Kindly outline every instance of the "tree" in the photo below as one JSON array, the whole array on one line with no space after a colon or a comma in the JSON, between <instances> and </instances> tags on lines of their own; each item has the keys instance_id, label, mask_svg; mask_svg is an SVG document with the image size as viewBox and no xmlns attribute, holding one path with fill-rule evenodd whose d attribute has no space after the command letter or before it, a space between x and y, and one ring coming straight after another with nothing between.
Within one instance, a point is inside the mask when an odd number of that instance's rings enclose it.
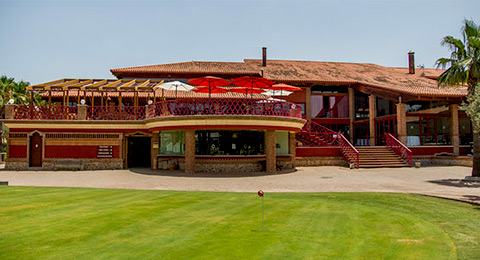
<instances>
[{"instance_id":1,"label":"tree","mask_svg":"<svg viewBox=\"0 0 480 260\"><path fill-rule=\"evenodd\" d=\"M28 100L26 92L26 88L30 83L22 81L18 82L15 82L14 78L9 78L6 76L0 76L0 112L1 118L4 118L5 106L12 98L15 104L27 104ZM3 143L4 139L3 122L0 125L0 135L1 139L0 146L0 151L4 151L4 147Z\"/></svg>"},{"instance_id":2,"label":"tree","mask_svg":"<svg viewBox=\"0 0 480 260\"><path fill-rule=\"evenodd\" d=\"M480 28L473 20L465 20L461 31L463 40L448 36L444 37L441 44L448 47L452 51L450 58L441 58L436 61L437 67L447 68L445 72L440 75L437 82L440 86L444 85L455 86L467 84L468 90L468 94L466 103L463 107L467 114L471 111L475 111L475 107L478 102L477 87L480 81ZM472 176L480 177L480 129L477 127L473 127L473 163ZM480 117L469 115L473 125L476 126L479 124Z\"/></svg>"}]
</instances>

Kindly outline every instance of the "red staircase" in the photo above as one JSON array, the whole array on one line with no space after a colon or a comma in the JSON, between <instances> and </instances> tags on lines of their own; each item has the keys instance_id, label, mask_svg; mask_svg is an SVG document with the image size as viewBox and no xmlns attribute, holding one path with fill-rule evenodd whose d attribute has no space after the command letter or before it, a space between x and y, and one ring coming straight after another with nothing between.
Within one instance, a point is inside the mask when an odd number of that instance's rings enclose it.
<instances>
[{"instance_id":1,"label":"red staircase","mask_svg":"<svg viewBox=\"0 0 480 260\"><path fill-rule=\"evenodd\" d=\"M368 146L354 147L343 135L321 125L307 119L307 122L302 129L296 136L297 140L297 147L311 147L334 146L340 146L341 152L346 161L354 165L355 168L369 168L392 167L405 167L412 166L412 152L397 139L390 134L386 134L387 146Z\"/></svg>"},{"instance_id":2,"label":"red staircase","mask_svg":"<svg viewBox=\"0 0 480 260\"><path fill-rule=\"evenodd\" d=\"M343 135L310 120L308 120L300 132L296 134L297 143L297 147L311 147L334 146L340 146L341 152L346 161L352 164L358 169L359 163L359 154L357 150L353 146Z\"/></svg>"}]
</instances>

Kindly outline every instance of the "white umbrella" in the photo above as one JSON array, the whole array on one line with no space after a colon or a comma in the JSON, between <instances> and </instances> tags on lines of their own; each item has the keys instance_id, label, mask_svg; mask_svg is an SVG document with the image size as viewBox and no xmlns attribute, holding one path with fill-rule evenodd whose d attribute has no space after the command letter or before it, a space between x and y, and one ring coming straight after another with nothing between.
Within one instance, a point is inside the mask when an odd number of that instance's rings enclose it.
<instances>
[{"instance_id":1,"label":"white umbrella","mask_svg":"<svg viewBox=\"0 0 480 260\"><path fill-rule=\"evenodd\" d=\"M193 89L194 89L194 87L182 82L176 81L172 81L174 82L170 82L164 83L158 87L165 89L166 90L175 90L176 96L177 99L177 91L189 91Z\"/></svg>"},{"instance_id":2,"label":"white umbrella","mask_svg":"<svg viewBox=\"0 0 480 260\"><path fill-rule=\"evenodd\" d=\"M286 101L282 99L278 99L270 97L270 98L256 102L259 103L263 103L278 102L286 102Z\"/></svg>"},{"instance_id":3,"label":"white umbrella","mask_svg":"<svg viewBox=\"0 0 480 260\"><path fill-rule=\"evenodd\" d=\"M265 92L261 94L272 96L287 96L293 93L294 92L288 91L283 91L267 89L263 89L265 90Z\"/></svg>"}]
</instances>

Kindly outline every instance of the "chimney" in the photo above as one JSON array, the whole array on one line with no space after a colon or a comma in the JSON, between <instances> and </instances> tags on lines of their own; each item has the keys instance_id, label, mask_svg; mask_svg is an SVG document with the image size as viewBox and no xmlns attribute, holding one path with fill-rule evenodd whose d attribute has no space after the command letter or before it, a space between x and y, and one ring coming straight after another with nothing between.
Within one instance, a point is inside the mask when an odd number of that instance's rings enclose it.
<instances>
[{"instance_id":1,"label":"chimney","mask_svg":"<svg viewBox=\"0 0 480 260\"><path fill-rule=\"evenodd\" d=\"M409 74L415 74L415 65L414 56L415 52L411 51L408 54L409 71Z\"/></svg>"},{"instance_id":2,"label":"chimney","mask_svg":"<svg viewBox=\"0 0 480 260\"><path fill-rule=\"evenodd\" d=\"M266 67L267 63L267 47L262 47L262 66L265 67Z\"/></svg>"}]
</instances>

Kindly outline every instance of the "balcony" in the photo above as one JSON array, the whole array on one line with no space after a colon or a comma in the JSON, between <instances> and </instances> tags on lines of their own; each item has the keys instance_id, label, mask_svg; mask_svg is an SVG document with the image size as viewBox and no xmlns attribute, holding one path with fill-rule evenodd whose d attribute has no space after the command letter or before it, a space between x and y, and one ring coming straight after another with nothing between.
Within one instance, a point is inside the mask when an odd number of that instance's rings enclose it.
<instances>
[{"instance_id":1,"label":"balcony","mask_svg":"<svg viewBox=\"0 0 480 260\"><path fill-rule=\"evenodd\" d=\"M301 106L291 103L272 100L263 100L243 98L197 98L195 99L182 99L163 101L143 106L88 106L84 105L74 106L61 106L49 105L45 106L11 105L7 106L6 111L6 119L25 120L80 120L103 121L140 121L148 119L156 119L187 116L267 116L271 117L302 118Z\"/></svg>"}]
</instances>

